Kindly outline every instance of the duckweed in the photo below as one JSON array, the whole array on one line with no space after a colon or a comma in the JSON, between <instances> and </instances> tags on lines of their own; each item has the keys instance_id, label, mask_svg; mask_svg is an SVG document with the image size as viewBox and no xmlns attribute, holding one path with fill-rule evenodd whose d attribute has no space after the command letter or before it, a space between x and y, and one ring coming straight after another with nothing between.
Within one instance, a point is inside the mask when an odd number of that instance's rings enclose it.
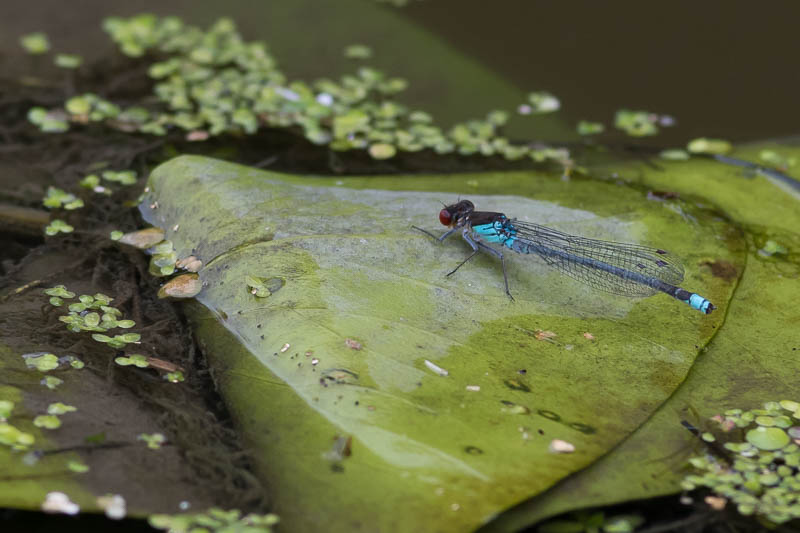
<instances>
[{"instance_id":1,"label":"duckweed","mask_svg":"<svg viewBox=\"0 0 800 533\"><path fill-rule=\"evenodd\" d=\"M9 418L12 411L14 407L14 402L7 400L0 400L0 422L5 422Z\"/></svg>"},{"instance_id":2,"label":"duckweed","mask_svg":"<svg viewBox=\"0 0 800 533\"><path fill-rule=\"evenodd\" d=\"M581 120L577 125L576 129L579 134L584 136L591 135L595 135L601 133L605 130L605 126L602 123L592 122Z\"/></svg>"},{"instance_id":3,"label":"duckweed","mask_svg":"<svg viewBox=\"0 0 800 533\"><path fill-rule=\"evenodd\" d=\"M657 134L659 130L658 125L658 115L650 112L642 111L633 111L625 109L620 109L615 116L615 127L622 130L628 135L637 137L644 136L651 136Z\"/></svg>"},{"instance_id":4,"label":"duckweed","mask_svg":"<svg viewBox=\"0 0 800 533\"><path fill-rule=\"evenodd\" d=\"M239 510L225 510L218 508L210 508L205 513L174 515L156 514L149 517L148 522L151 526L157 529L178 533L194 531L206 531L216 533L230 532L265 533L271 533L273 530L272 526L276 525L279 521L278 516L273 514L250 514L243 516Z\"/></svg>"},{"instance_id":5,"label":"duckweed","mask_svg":"<svg viewBox=\"0 0 800 533\"><path fill-rule=\"evenodd\" d=\"M45 386L49 389L53 390L62 384L63 384L63 380L54 376L45 376L40 382L41 385Z\"/></svg>"},{"instance_id":6,"label":"duckweed","mask_svg":"<svg viewBox=\"0 0 800 533\"><path fill-rule=\"evenodd\" d=\"M35 32L22 36L20 39L21 46L30 54L35 55L39 55L47 53L50 49L50 45L49 40L46 34L42 32Z\"/></svg>"},{"instance_id":7,"label":"duckweed","mask_svg":"<svg viewBox=\"0 0 800 533\"><path fill-rule=\"evenodd\" d=\"M55 219L45 227L45 234L49 236L53 236L59 233L69 233L74 231L74 227L68 224L64 221L60 219Z\"/></svg>"},{"instance_id":8,"label":"duckweed","mask_svg":"<svg viewBox=\"0 0 800 533\"><path fill-rule=\"evenodd\" d=\"M159 433L155 433L151 434L142 433L137 436L137 439L143 441L147 444L148 448L155 450L160 449L162 445L166 442L166 438L163 434Z\"/></svg>"},{"instance_id":9,"label":"duckweed","mask_svg":"<svg viewBox=\"0 0 800 533\"><path fill-rule=\"evenodd\" d=\"M127 333L120 335L116 335L113 337L101 334L92 334L92 337L95 341L108 344L111 348L121 348L130 343L134 343L138 344L141 337L138 333Z\"/></svg>"},{"instance_id":10,"label":"duckweed","mask_svg":"<svg viewBox=\"0 0 800 533\"><path fill-rule=\"evenodd\" d=\"M59 415L77 411L76 407L58 402L49 404L47 410L48 414L53 415Z\"/></svg>"},{"instance_id":11,"label":"duckweed","mask_svg":"<svg viewBox=\"0 0 800 533\"><path fill-rule=\"evenodd\" d=\"M22 451L26 450L35 442L35 438L30 434L22 431L12 425L5 422L0 422L0 444L10 447L13 451Z\"/></svg>"},{"instance_id":12,"label":"duckweed","mask_svg":"<svg viewBox=\"0 0 800 533\"><path fill-rule=\"evenodd\" d=\"M746 515L755 514L777 525L800 517L800 425L798 421L798 401L785 400L780 402L767 402L762 408L748 411L734 408L712 418L719 426L722 433L729 433L737 429L746 430L744 442L727 441L723 446L733 454L730 464L708 455L692 458L689 463L699 472L686 477L682 483L683 489L690 490L700 487L707 487L717 496L735 504L739 512Z\"/></svg>"},{"instance_id":13,"label":"duckweed","mask_svg":"<svg viewBox=\"0 0 800 533\"><path fill-rule=\"evenodd\" d=\"M52 415L37 415L33 420L33 424L38 427L46 429L56 429L61 426L61 422L58 416Z\"/></svg>"},{"instance_id":14,"label":"duckweed","mask_svg":"<svg viewBox=\"0 0 800 533\"><path fill-rule=\"evenodd\" d=\"M83 60L81 56L74 54L66 54L60 53L55 56L54 60L54 64L59 67L67 69L76 69L81 65Z\"/></svg>"},{"instance_id":15,"label":"duckweed","mask_svg":"<svg viewBox=\"0 0 800 533\"><path fill-rule=\"evenodd\" d=\"M85 473L91 470L89 466L79 461L71 460L67 462L67 467L70 471L78 473Z\"/></svg>"},{"instance_id":16,"label":"duckweed","mask_svg":"<svg viewBox=\"0 0 800 533\"><path fill-rule=\"evenodd\" d=\"M146 356L139 354L134 354L124 357L119 357L115 358L115 363L121 366L129 366L133 365L139 368L145 368L149 366L148 358Z\"/></svg>"},{"instance_id":17,"label":"duckweed","mask_svg":"<svg viewBox=\"0 0 800 533\"><path fill-rule=\"evenodd\" d=\"M687 150L692 153L717 154L724 154L732 150L732 146L730 142L719 139L698 138L690 141L687 145Z\"/></svg>"},{"instance_id":18,"label":"duckweed","mask_svg":"<svg viewBox=\"0 0 800 533\"><path fill-rule=\"evenodd\" d=\"M55 187L49 186L43 202L43 206L50 208L62 208L68 210L72 210L80 208L84 206L84 201L72 194Z\"/></svg>"},{"instance_id":19,"label":"duckweed","mask_svg":"<svg viewBox=\"0 0 800 533\"><path fill-rule=\"evenodd\" d=\"M35 369L41 372L47 372L57 368L60 364L58 357L55 354L47 352L37 352L22 355L28 368Z\"/></svg>"},{"instance_id":20,"label":"duckweed","mask_svg":"<svg viewBox=\"0 0 800 533\"><path fill-rule=\"evenodd\" d=\"M264 128L289 128L316 144L327 145L334 150L366 150L374 159L390 159L400 152L431 150L437 153L478 154L516 160L526 157L538 162L555 156L558 162L563 161L565 151L554 152L531 149L527 144L515 145L504 138L499 130L506 123L507 111L493 112L486 119L465 121L447 131L434 124L430 114L408 108L393 98L408 88L408 81L365 66L336 80L323 78L310 83L289 79L263 42L246 42L230 19L222 18L206 30L184 24L179 18L145 14L128 18L112 17L103 21L103 27L125 55L139 58L151 52L160 59L149 66L148 74L154 81L154 103L123 108L90 93L69 98L60 109L33 108L29 114L29 120L45 131L63 131L71 123L82 124L92 121L101 121L111 128L160 136L172 130L185 130L187 139L200 140L223 134L253 134ZM530 92L525 108L528 114L553 112L560 108L560 101L548 91ZM363 60L372 56L369 47L357 43L344 50L347 57ZM78 57L62 55L59 62L74 69L81 63ZM81 184L98 192L107 192L93 178ZM161 265L156 270L169 270L169 266Z\"/></svg>"}]
</instances>

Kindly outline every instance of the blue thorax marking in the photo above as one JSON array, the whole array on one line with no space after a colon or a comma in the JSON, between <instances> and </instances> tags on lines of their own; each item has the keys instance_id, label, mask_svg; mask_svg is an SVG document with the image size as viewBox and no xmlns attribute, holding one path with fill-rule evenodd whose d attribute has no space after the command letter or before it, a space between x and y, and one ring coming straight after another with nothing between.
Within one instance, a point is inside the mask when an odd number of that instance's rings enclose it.
<instances>
[{"instance_id":1,"label":"blue thorax marking","mask_svg":"<svg viewBox=\"0 0 800 533\"><path fill-rule=\"evenodd\" d=\"M515 238L516 230L505 217L488 224L484 224L471 227L473 234L490 243L498 243L511 249Z\"/></svg>"}]
</instances>

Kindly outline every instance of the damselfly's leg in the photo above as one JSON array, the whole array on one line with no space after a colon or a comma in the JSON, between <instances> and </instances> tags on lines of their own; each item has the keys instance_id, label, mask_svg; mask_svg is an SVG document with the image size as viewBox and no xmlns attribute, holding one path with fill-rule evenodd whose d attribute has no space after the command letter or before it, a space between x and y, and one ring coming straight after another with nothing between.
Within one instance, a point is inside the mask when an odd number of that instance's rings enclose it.
<instances>
[{"instance_id":1,"label":"damselfly's leg","mask_svg":"<svg viewBox=\"0 0 800 533\"><path fill-rule=\"evenodd\" d=\"M509 287L507 276L506 265L503 253L479 241L474 241L476 245L499 258L501 261L502 269L504 278L505 290L508 297L513 301L514 299L510 292Z\"/></svg>"},{"instance_id":2,"label":"damselfly's leg","mask_svg":"<svg viewBox=\"0 0 800 533\"><path fill-rule=\"evenodd\" d=\"M453 273L464 264L471 259L482 249L498 257L501 261L504 277L505 291L508 297L513 301L514 299L510 292L508 284L504 255L499 251L492 248L478 240L472 238L467 227L462 233L463 239L472 247L473 253L468 257L451 272L447 276Z\"/></svg>"},{"instance_id":3,"label":"damselfly's leg","mask_svg":"<svg viewBox=\"0 0 800 533\"><path fill-rule=\"evenodd\" d=\"M479 251L478 243L471 239L469 235L469 228L465 228L462 232L462 236L466 242L470 245L473 251L468 257L447 274L448 277L453 274L462 266L474 257ZM452 233L453 229L451 231L447 233Z\"/></svg>"},{"instance_id":4,"label":"damselfly's leg","mask_svg":"<svg viewBox=\"0 0 800 533\"><path fill-rule=\"evenodd\" d=\"M437 241L441 242L452 234L460 228L457 227L453 228L449 230L439 237L437 237L428 231L413 225L411 227L427 235Z\"/></svg>"}]
</instances>

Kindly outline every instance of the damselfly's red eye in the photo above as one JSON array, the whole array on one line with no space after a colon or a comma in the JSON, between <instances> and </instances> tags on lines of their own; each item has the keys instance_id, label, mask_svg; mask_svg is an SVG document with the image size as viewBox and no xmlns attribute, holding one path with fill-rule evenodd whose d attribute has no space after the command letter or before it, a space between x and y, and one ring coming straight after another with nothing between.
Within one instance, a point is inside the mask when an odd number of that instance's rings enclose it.
<instances>
[{"instance_id":1,"label":"damselfly's red eye","mask_svg":"<svg viewBox=\"0 0 800 533\"><path fill-rule=\"evenodd\" d=\"M446 209L442 209L439 214L439 219L441 224L447 226L451 224L452 220L452 216L450 212Z\"/></svg>"}]
</instances>

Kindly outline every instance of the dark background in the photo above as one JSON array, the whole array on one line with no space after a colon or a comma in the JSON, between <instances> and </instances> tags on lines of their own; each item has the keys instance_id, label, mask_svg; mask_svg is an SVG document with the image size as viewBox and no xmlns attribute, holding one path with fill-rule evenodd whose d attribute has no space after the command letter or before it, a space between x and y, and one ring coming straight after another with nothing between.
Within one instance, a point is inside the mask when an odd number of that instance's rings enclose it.
<instances>
[{"instance_id":1,"label":"dark background","mask_svg":"<svg viewBox=\"0 0 800 533\"><path fill-rule=\"evenodd\" d=\"M776 1L765 3L739 1L679 2L642 2L637 0L599 1L465 0L411 0L404 9L381 4L396 17L407 17L526 91L548 89L561 99L563 116L571 126L581 119L610 123L616 110L623 107L673 115L679 124L648 143L681 145L695 136L717 136L740 142L799 134L800 69L798 65L800 17L800 1ZM330 12L345 1L317 0L296 24L295 39L272 42L269 36L277 31L271 10L286 0L208 2L196 0L133 0L126 2L99 0L4 0L0 22L0 60L6 65L15 63L20 35L33 31L47 31L56 51L75 51L91 58L114 50L99 27L103 17L113 14L129 15L146 11L180 16L193 23L204 25L225 14L234 18L247 38L269 42L286 73L308 79L326 75L327 52L314 42L319 62L285 62L291 46L299 53L315 25L338 24L337 34L346 40L349 28L353 28L353 42L364 41L358 19L332 20ZM476 94L476 109L463 109L462 119L480 116L491 106L491 95ZM431 109L414 89L425 81L413 80L408 103ZM393 43L366 42L379 50ZM376 65L389 71L392 65L380 65L380 55L376 55ZM465 92L469 90L469 80L463 80ZM360 0L373 6L375 0Z\"/></svg>"}]
</instances>

